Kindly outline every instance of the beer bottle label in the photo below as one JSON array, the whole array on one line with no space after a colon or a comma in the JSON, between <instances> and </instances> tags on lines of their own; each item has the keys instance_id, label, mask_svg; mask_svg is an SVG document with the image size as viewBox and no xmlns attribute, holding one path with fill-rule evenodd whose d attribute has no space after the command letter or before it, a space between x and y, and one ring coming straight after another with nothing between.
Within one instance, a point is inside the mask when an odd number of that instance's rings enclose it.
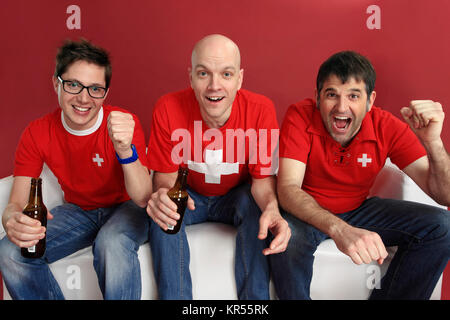
<instances>
[{"instance_id":1,"label":"beer bottle label","mask_svg":"<svg viewBox=\"0 0 450 320\"><path fill-rule=\"evenodd\" d=\"M33 246L28 248L28 252L31 253L35 253L36 251L36 246L35 245Z\"/></svg>"}]
</instances>

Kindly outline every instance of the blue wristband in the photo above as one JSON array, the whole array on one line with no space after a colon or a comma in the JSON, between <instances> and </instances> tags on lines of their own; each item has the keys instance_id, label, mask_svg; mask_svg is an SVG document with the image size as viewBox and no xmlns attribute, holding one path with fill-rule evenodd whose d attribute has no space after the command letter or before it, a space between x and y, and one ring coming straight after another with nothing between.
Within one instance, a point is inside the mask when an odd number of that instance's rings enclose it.
<instances>
[{"instance_id":1,"label":"blue wristband","mask_svg":"<svg viewBox=\"0 0 450 320\"><path fill-rule=\"evenodd\" d=\"M138 159L138 155L134 144L131 144L131 146L132 152L133 152L131 157L123 159L121 159L117 153L116 151L116 156L120 164L128 164L134 162Z\"/></svg>"}]
</instances>

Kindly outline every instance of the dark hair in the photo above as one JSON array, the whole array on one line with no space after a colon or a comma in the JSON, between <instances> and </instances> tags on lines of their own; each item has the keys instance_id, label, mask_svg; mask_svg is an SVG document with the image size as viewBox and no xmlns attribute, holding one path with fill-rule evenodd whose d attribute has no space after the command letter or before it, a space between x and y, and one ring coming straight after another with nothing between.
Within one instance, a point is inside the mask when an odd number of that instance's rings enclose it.
<instances>
[{"instance_id":1,"label":"dark hair","mask_svg":"<svg viewBox=\"0 0 450 320\"><path fill-rule=\"evenodd\" d=\"M344 84L349 78L353 77L357 81L364 81L366 89L367 95L369 97L375 86L376 74L372 65L368 59L358 53L351 51L342 51L333 55L322 64L319 69L316 81L317 94L319 94L323 87L323 83L332 75L339 77Z\"/></svg>"},{"instance_id":2,"label":"dark hair","mask_svg":"<svg viewBox=\"0 0 450 320\"><path fill-rule=\"evenodd\" d=\"M89 62L105 68L105 78L106 88L109 88L112 74L112 70L108 52L104 49L96 46L87 40L83 39L79 41L66 40L64 44L58 50L56 57L56 64L54 76L56 77L62 75L72 63L80 60Z\"/></svg>"}]
</instances>

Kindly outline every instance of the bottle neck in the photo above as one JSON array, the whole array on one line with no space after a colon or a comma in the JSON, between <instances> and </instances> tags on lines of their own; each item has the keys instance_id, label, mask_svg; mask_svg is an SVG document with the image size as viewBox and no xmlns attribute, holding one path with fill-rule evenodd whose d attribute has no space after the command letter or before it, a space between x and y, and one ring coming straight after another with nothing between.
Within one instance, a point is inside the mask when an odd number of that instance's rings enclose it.
<instances>
[{"instance_id":1,"label":"bottle neck","mask_svg":"<svg viewBox=\"0 0 450 320\"><path fill-rule=\"evenodd\" d=\"M181 190L185 191L187 188L187 183L188 169L186 168L180 168L178 172L177 180L176 182L176 186Z\"/></svg>"},{"instance_id":2,"label":"bottle neck","mask_svg":"<svg viewBox=\"0 0 450 320\"><path fill-rule=\"evenodd\" d=\"M31 205L37 206L41 204L42 202L42 182L41 178L35 179L37 178L32 178L29 199L28 204Z\"/></svg>"}]
</instances>

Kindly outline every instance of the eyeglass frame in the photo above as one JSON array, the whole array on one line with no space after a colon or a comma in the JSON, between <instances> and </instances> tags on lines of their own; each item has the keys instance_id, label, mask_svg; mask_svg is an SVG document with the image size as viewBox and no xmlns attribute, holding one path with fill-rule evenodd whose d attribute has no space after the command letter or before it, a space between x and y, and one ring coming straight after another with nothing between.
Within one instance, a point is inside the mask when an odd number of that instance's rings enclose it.
<instances>
[{"instance_id":1,"label":"eyeglass frame","mask_svg":"<svg viewBox=\"0 0 450 320\"><path fill-rule=\"evenodd\" d=\"M96 99L101 99L105 98L106 94L107 94L108 88L99 86L84 86L81 82L73 80L64 80L59 76L57 76L57 79L61 82L63 90L68 93L74 95L79 94L85 89L86 89L90 97ZM82 87L80 91L76 93L67 91L65 88L65 87L64 83L68 83L66 82L76 82ZM91 87L96 87L101 89L105 89L104 94L102 97L96 97L92 96L89 90L89 88L93 88Z\"/></svg>"}]
</instances>

